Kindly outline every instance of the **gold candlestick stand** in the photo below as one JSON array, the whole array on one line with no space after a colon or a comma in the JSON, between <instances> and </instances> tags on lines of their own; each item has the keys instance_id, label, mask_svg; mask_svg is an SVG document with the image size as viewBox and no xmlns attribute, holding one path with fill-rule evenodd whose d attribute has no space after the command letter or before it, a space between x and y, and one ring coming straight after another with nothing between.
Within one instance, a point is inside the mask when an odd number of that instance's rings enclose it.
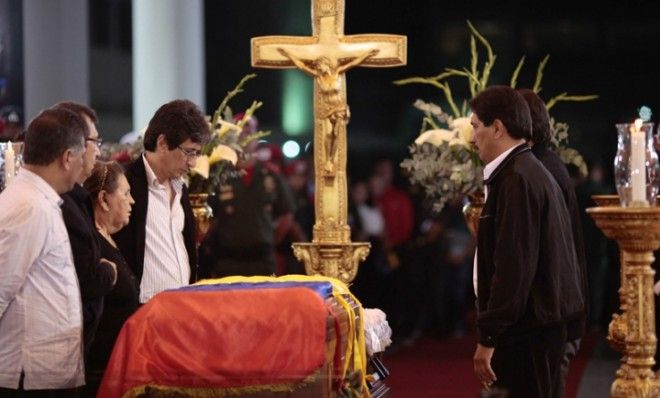
<instances>
[{"instance_id":1,"label":"gold candlestick stand","mask_svg":"<svg viewBox=\"0 0 660 398\"><path fill-rule=\"evenodd\" d=\"M653 291L655 271L650 267L654 259L653 251L660 247L660 207L640 208L627 208L608 206L586 209L606 236L617 241L621 254L622 283L619 291L621 302L621 313L614 315L609 331L608 339L612 345L623 353L622 364L617 371L615 380L611 389L611 396L616 398L623 397L649 398L660 397L660 380L651 369L655 363L654 356L656 351L655 314Z\"/></svg>"}]
</instances>

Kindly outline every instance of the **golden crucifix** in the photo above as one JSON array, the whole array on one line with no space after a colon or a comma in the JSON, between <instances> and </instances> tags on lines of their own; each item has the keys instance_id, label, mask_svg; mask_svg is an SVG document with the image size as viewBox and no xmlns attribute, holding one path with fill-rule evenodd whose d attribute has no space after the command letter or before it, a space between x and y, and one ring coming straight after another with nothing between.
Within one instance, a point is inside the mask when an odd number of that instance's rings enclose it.
<instances>
[{"instance_id":1,"label":"golden crucifix","mask_svg":"<svg viewBox=\"0 0 660 398\"><path fill-rule=\"evenodd\" d=\"M375 67L401 66L406 64L406 36L377 34L344 35L344 0L312 0L312 36L267 36L252 38L252 66L270 68L298 68L314 78L314 158L316 178L315 191L315 221L312 243L294 243L294 253L298 259L304 262L307 274L322 274L350 282L356 275L358 263L366 258L369 251L369 243L354 243L350 241L350 229L347 224L346 139L346 128L350 115L347 103L345 72L356 66Z\"/></svg>"}]
</instances>

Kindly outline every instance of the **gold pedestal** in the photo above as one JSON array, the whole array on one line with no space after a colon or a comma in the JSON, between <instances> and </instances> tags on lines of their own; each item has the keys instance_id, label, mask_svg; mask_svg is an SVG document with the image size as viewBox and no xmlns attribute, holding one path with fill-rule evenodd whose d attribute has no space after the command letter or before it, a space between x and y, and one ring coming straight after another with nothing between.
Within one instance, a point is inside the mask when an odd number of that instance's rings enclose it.
<instances>
[{"instance_id":1,"label":"gold pedestal","mask_svg":"<svg viewBox=\"0 0 660 398\"><path fill-rule=\"evenodd\" d=\"M612 206L617 207L621 205L620 199L618 195L612 194L604 194L602 195L592 195L592 198L597 205L603 207ZM656 206L660 206L660 196L657 196L656 201Z\"/></svg>"},{"instance_id":2,"label":"gold pedestal","mask_svg":"<svg viewBox=\"0 0 660 398\"><path fill-rule=\"evenodd\" d=\"M597 206L602 207L620 207L620 200L618 195L608 194L604 194L602 195L592 195L591 198L593 199Z\"/></svg>"},{"instance_id":3,"label":"gold pedestal","mask_svg":"<svg viewBox=\"0 0 660 398\"><path fill-rule=\"evenodd\" d=\"M613 314L612 320L609 325L607 340L613 349L625 355L625 339L627 332L627 328L626 319L619 314ZM592 198L598 207L620 207L620 200L618 195L612 194L604 194L600 195L592 195ZM627 306L624 296L625 293L623 287L627 286L626 281L625 267L621 266L620 277L620 287L619 291L621 307L621 312L625 313ZM624 264L623 251L620 254L620 264ZM660 197L658 197L658 201L656 205L660 205Z\"/></svg>"},{"instance_id":4,"label":"gold pedestal","mask_svg":"<svg viewBox=\"0 0 660 398\"><path fill-rule=\"evenodd\" d=\"M613 314L612 319L609 325L607 339L611 347L618 352L625 355L625 339L627 332L627 328L626 319L619 314ZM620 200L618 195L606 194L601 195L592 195L592 198L598 207L620 207ZM620 285L619 292L621 313L625 313L627 309L627 305L624 294L623 286L627 286L626 281L625 268L621 265L620 276ZM625 264L622 253L620 256L620 264ZM625 357L621 360L625 363Z\"/></svg>"},{"instance_id":5,"label":"gold pedestal","mask_svg":"<svg viewBox=\"0 0 660 398\"><path fill-rule=\"evenodd\" d=\"M588 208L587 212L593 217L596 223L606 236L617 241L621 252L622 284L620 289L621 305L621 314L615 315L611 325L608 337L611 343L621 349L624 356L611 389L611 397L634 397L645 398L660 397L660 380L652 371L656 349L654 296L653 297L654 272L650 265L654 259L652 252L660 246L660 207L640 208L612 207Z\"/></svg>"}]
</instances>

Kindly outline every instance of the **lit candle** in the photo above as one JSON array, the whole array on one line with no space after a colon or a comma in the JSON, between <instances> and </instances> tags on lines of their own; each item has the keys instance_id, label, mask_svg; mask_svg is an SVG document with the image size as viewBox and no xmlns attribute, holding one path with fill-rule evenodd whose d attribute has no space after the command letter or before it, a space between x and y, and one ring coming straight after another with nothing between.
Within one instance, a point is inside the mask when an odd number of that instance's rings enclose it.
<instances>
[{"instance_id":1,"label":"lit candle","mask_svg":"<svg viewBox=\"0 0 660 398\"><path fill-rule=\"evenodd\" d=\"M632 202L646 202L646 170L645 163L646 155L645 140L646 136L645 132L641 130L642 123L643 123L641 119L636 119L635 122L631 128L631 155L630 160L631 174Z\"/></svg>"},{"instance_id":2,"label":"lit candle","mask_svg":"<svg viewBox=\"0 0 660 398\"><path fill-rule=\"evenodd\" d=\"M5 150L4 157L5 184L7 186L15 174L15 156L12 144L10 140L7 145L7 149Z\"/></svg>"}]
</instances>

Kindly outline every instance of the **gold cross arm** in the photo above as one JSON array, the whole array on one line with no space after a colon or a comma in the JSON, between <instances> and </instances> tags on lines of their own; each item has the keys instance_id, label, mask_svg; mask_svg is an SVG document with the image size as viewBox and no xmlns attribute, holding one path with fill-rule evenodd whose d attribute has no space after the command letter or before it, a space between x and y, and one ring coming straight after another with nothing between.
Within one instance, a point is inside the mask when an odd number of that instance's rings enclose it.
<instances>
[{"instance_id":1,"label":"gold cross arm","mask_svg":"<svg viewBox=\"0 0 660 398\"><path fill-rule=\"evenodd\" d=\"M279 51L283 49L296 55L296 57L304 61L312 61L322 56L326 57L337 63L356 57L375 49L377 53L361 62L359 66L370 67L383 67L402 66L406 64L406 50L407 40L406 36L385 34L362 34L339 37L333 42L326 42L314 36L266 36L251 38L251 58L253 67L258 67L282 69L295 67L294 63Z\"/></svg>"}]
</instances>

